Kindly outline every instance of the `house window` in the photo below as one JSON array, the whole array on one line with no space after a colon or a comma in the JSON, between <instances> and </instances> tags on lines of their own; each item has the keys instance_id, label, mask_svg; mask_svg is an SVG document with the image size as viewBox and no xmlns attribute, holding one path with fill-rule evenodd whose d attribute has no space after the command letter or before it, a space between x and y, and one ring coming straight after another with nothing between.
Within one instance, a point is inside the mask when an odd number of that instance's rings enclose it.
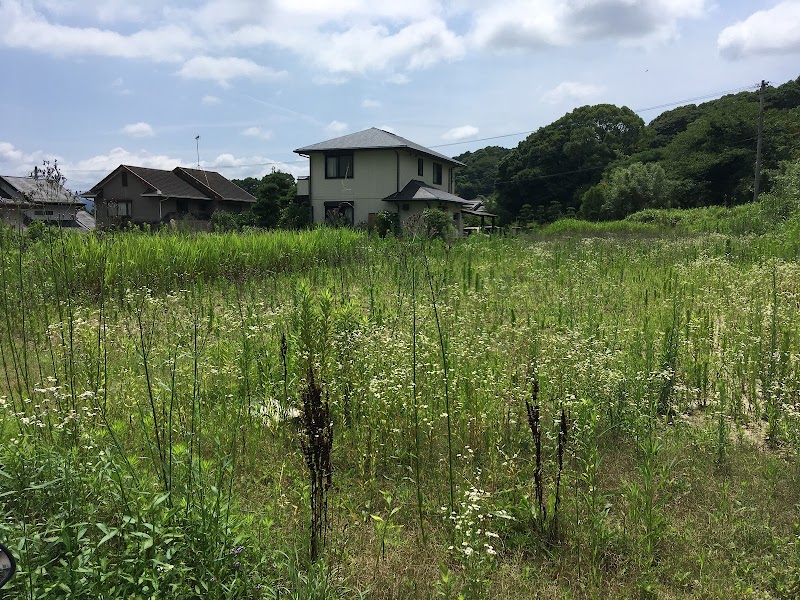
<instances>
[{"instance_id":1,"label":"house window","mask_svg":"<svg viewBox=\"0 0 800 600\"><path fill-rule=\"evenodd\" d=\"M54 214L52 210L35 210L34 213L37 216L51 216Z\"/></svg>"},{"instance_id":2,"label":"house window","mask_svg":"<svg viewBox=\"0 0 800 600\"><path fill-rule=\"evenodd\" d=\"M460 218L460 213L456 212L455 212L453 214L453 221L457 223L459 222Z\"/></svg>"},{"instance_id":3,"label":"house window","mask_svg":"<svg viewBox=\"0 0 800 600\"><path fill-rule=\"evenodd\" d=\"M121 184L124 188L128 186L128 173L124 171L121 174Z\"/></svg>"},{"instance_id":4,"label":"house window","mask_svg":"<svg viewBox=\"0 0 800 600\"><path fill-rule=\"evenodd\" d=\"M422 177L423 175L424 177L424 162L422 158L418 158L418 176Z\"/></svg>"},{"instance_id":5,"label":"house window","mask_svg":"<svg viewBox=\"0 0 800 600\"><path fill-rule=\"evenodd\" d=\"M330 201L324 203L325 213L325 223L336 226L354 226L354 203L347 201Z\"/></svg>"},{"instance_id":6,"label":"house window","mask_svg":"<svg viewBox=\"0 0 800 600\"><path fill-rule=\"evenodd\" d=\"M176 199L176 209L179 214L183 215L189 212L189 205L188 200L184 199Z\"/></svg>"},{"instance_id":7,"label":"house window","mask_svg":"<svg viewBox=\"0 0 800 600\"><path fill-rule=\"evenodd\" d=\"M131 201L120 201L118 202L114 201L109 203L108 208L108 215L111 217L131 217Z\"/></svg>"},{"instance_id":8,"label":"house window","mask_svg":"<svg viewBox=\"0 0 800 600\"><path fill-rule=\"evenodd\" d=\"M442 184L442 165L439 163L433 163L433 184Z\"/></svg>"},{"instance_id":9,"label":"house window","mask_svg":"<svg viewBox=\"0 0 800 600\"><path fill-rule=\"evenodd\" d=\"M325 178L352 178L354 173L353 164L353 153L343 153L345 154L325 155Z\"/></svg>"}]
</instances>

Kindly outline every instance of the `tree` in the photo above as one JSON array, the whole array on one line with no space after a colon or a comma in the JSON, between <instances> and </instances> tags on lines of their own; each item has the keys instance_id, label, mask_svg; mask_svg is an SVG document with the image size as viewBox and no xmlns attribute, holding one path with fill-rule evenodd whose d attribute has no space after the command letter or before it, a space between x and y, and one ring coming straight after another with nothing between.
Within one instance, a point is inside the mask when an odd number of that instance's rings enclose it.
<instances>
[{"instance_id":1,"label":"tree","mask_svg":"<svg viewBox=\"0 0 800 600\"><path fill-rule=\"evenodd\" d=\"M234 180L232 181L256 197L256 202L252 209L256 217L256 226L270 228L278 227L281 223L282 211L296 201L296 183L294 177L290 174L274 170L260 180L250 177L243 180ZM287 217L287 221L293 221L296 219Z\"/></svg>"},{"instance_id":2,"label":"tree","mask_svg":"<svg viewBox=\"0 0 800 600\"><path fill-rule=\"evenodd\" d=\"M499 162L512 150L498 146L489 146L473 152L466 152L453 158L467 165L455 169L455 186L456 194L466 199L473 199L479 196L489 196L495 191Z\"/></svg>"},{"instance_id":3,"label":"tree","mask_svg":"<svg viewBox=\"0 0 800 600\"><path fill-rule=\"evenodd\" d=\"M613 170L598 184L584 194L580 212L585 218L602 219L620 219L646 208L666 208L671 205L674 186L667 178L663 168L657 163L646 164L637 162L625 167L620 167Z\"/></svg>"},{"instance_id":4,"label":"tree","mask_svg":"<svg viewBox=\"0 0 800 600\"><path fill-rule=\"evenodd\" d=\"M517 215L523 204L530 204L538 214L539 207L549 219L559 212L578 209L585 191L598 182L606 166L616 159L630 154L639 149L644 129L644 121L627 107L602 104L579 108L532 134L508 154L498 165L498 203L512 215ZM560 203L561 210L556 212L554 202Z\"/></svg>"}]
</instances>

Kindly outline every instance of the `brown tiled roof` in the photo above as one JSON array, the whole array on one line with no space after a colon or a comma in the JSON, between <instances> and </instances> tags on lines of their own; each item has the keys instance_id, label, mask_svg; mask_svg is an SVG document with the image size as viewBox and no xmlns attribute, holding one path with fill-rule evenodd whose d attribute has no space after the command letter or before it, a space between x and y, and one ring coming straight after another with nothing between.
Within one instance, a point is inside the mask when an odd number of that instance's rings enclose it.
<instances>
[{"instance_id":1,"label":"brown tiled roof","mask_svg":"<svg viewBox=\"0 0 800 600\"><path fill-rule=\"evenodd\" d=\"M172 172L177 176L191 185L204 191L207 195L218 196L217 199L252 203L256 202L256 198L217 172L182 167L178 167Z\"/></svg>"},{"instance_id":2,"label":"brown tiled roof","mask_svg":"<svg viewBox=\"0 0 800 600\"><path fill-rule=\"evenodd\" d=\"M158 169L125 165L121 165L93 187L86 197L92 197L101 190L108 180L121 170L129 172L147 185L151 189L143 195L202 200L225 200L252 203L257 202L254 197L218 173L211 171L207 171L178 167L171 171Z\"/></svg>"}]
</instances>

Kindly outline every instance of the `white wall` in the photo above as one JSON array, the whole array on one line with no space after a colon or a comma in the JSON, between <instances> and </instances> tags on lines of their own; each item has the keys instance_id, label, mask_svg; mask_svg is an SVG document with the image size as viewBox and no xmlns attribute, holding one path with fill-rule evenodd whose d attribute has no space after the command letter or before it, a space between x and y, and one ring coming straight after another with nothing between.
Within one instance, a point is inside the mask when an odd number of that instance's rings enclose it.
<instances>
[{"instance_id":1,"label":"white wall","mask_svg":"<svg viewBox=\"0 0 800 600\"><path fill-rule=\"evenodd\" d=\"M356 150L353 154L353 174L345 179L325 179L325 156L320 151L310 154L310 192L314 221L320 223L325 221L325 202L348 202L354 207L354 224L369 222L369 214L384 210L397 211L397 207L394 203L384 202L383 198L401 190L412 179L421 180L427 184L446 191L450 191L450 166L442 162L442 184L433 184L433 159L401 149L378 149L374 150ZM424 162L424 172L422 177L418 176L418 158L422 157Z\"/></svg>"}]
</instances>

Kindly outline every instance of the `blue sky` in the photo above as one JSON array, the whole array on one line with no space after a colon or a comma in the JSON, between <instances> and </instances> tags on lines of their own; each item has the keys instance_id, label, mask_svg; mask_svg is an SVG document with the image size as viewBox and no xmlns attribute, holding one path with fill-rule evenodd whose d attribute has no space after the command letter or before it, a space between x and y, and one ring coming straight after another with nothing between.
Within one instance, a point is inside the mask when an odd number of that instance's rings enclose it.
<instances>
[{"instance_id":1,"label":"blue sky","mask_svg":"<svg viewBox=\"0 0 800 600\"><path fill-rule=\"evenodd\" d=\"M376 125L452 156L492 144L513 147L526 136L517 134L541 128L577 106L606 102L628 106L648 121L664 110L648 108L756 85L763 78L777 85L800 76L800 0L399 0L137 0L0 0L0 59L4 83L0 99L0 175L25 175L44 160L57 160L72 190L86 190L121 163L167 169L197 165L196 135L203 167L233 178L264 175L274 168L302 175L308 164L291 150Z\"/></svg>"}]
</instances>

